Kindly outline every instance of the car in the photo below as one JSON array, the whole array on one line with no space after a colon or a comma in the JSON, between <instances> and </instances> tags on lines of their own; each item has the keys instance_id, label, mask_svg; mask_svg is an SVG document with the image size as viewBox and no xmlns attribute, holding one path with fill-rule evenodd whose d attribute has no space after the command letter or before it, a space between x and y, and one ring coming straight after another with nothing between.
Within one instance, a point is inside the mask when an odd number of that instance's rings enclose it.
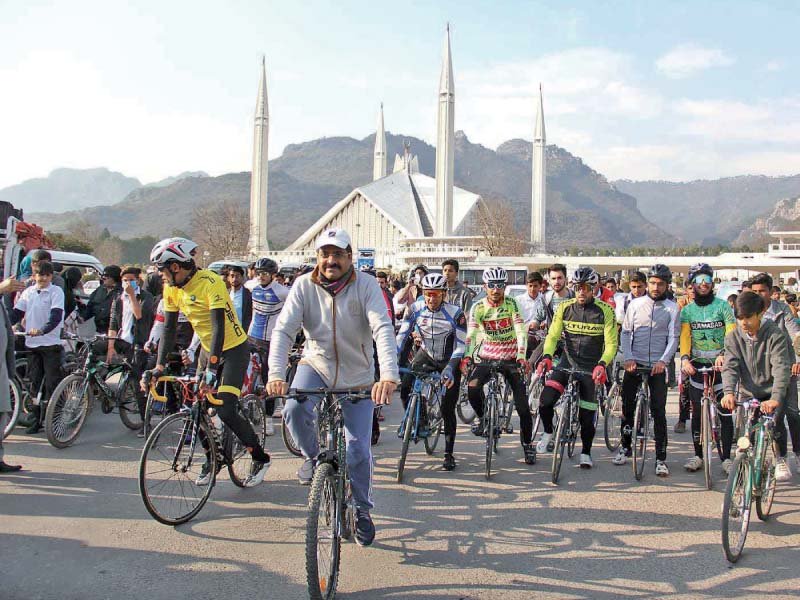
<instances>
[{"instance_id":1,"label":"car","mask_svg":"<svg viewBox=\"0 0 800 600\"><path fill-rule=\"evenodd\" d=\"M228 266L238 266L242 268L246 275L251 262L244 261L240 260L229 259L225 260L215 261L209 264L207 268L208 269L218 274L220 274L223 269Z\"/></svg>"}]
</instances>

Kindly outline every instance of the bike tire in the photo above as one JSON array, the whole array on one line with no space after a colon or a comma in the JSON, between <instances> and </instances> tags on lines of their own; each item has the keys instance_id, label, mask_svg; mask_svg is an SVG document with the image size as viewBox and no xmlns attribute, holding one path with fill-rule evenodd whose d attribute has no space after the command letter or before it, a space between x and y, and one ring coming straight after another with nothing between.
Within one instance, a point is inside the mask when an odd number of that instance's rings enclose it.
<instances>
[{"instance_id":1,"label":"bike tire","mask_svg":"<svg viewBox=\"0 0 800 600\"><path fill-rule=\"evenodd\" d=\"M500 427L504 432L509 434L513 433L513 428L511 424L513 413L513 405L512 390L507 384L504 388L502 403L502 410Z\"/></svg>"},{"instance_id":2,"label":"bike tire","mask_svg":"<svg viewBox=\"0 0 800 600\"><path fill-rule=\"evenodd\" d=\"M722 462L722 443L721 439L722 431L722 424L719 411L719 407L717 407L714 412L714 417L712 425L712 439L720 462Z\"/></svg>"},{"instance_id":3,"label":"bike tire","mask_svg":"<svg viewBox=\"0 0 800 600\"><path fill-rule=\"evenodd\" d=\"M528 394L528 403L532 418L533 424L531 440L535 440L538 430L541 425L541 417L539 413L539 406L541 393L543 390L543 378L540 377L531 385Z\"/></svg>"},{"instance_id":4,"label":"bike tire","mask_svg":"<svg viewBox=\"0 0 800 600\"><path fill-rule=\"evenodd\" d=\"M117 393L117 404L121 421L130 430L137 431L144 426L144 421L140 412L139 407L136 380L132 377L130 372L126 372L121 379Z\"/></svg>"},{"instance_id":5,"label":"bike tire","mask_svg":"<svg viewBox=\"0 0 800 600\"><path fill-rule=\"evenodd\" d=\"M632 461L635 479L640 482L643 478L644 468L646 460L647 444L647 440L649 435L648 402L644 399L640 397L637 401L632 436L633 436L632 447L633 461Z\"/></svg>"},{"instance_id":6,"label":"bike tire","mask_svg":"<svg viewBox=\"0 0 800 600\"><path fill-rule=\"evenodd\" d=\"M746 454L740 454L735 458L725 489L722 511L721 528L722 547L727 560L732 563L737 562L741 555L749 528L750 512L750 493L747 488L751 480L750 475L751 466Z\"/></svg>"},{"instance_id":7,"label":"bike tire","mask_svg":"<svg viewBox=\"0 0 800 600\"><path fill-rule=\"evenodd\" d=\"M560 472L563 460L564 450L567 444L566 433L564 430L568 425L569 421L568 415L563 414L568 408L569 402L562 404L561 413L555 433L551 470L551 480L553 484L557 484L560 476Z\"/></svg>"},{"instance_id":8,"label":"bike tire","mask_svg":"<svg viewBox=\"0 0 800 600\"><path fill-rule=\"evenodd\" d=\"M345 500L338 498L337 476L333 467L329 462L318 465L314 474L309 495L305 545L307 582L309 595L312 600L330 600L335 596L339 573L341 542L339 528L340 512Z\"/></svg>"},{"instance_id":9,"label":"bike tire","mask_svg":"<svg viewBox=\"0 0 800 600\"><path fill-rule=\"evenodd\" d=\"M427 413L429 434L424 440L425 451L428 455L432 455L435 451L440 437L443 430L443 420L441 414L441 395L435 403L429 404Z\"/></svg>"},{"instance_id":10,"label":"bike tire","mask_svg":"<svg viewBox=\"0 0 800 600\"><path fill-rule=\"evenodd\" d=\"M226 430L229 440L226 450L228 459L227 466L229 476L232 482L238 487L243 488L245 481L249 475L252 464L252 457L240 440L226 426ZM239 399L239 409L243 417L249 422L257 437L260 445L264 447L266 436L266 416L262 402L255 394L249 394Z\"/></svg>"},{"instance_id":11,"label":"bike tire","mask_svg":"<svg viewBox=\"0 0 800 600\"><path fill-rule=\"evenodd\" d=\"M416 406L419 399L417 394L415 393L410 396L407 410L405 416L401 452L398 463L396 479L398 483L402 483L403 475L409 447L412 431L414 427Z\"/></svg>"},{"instance_id":12,"label":"bike tire","mask_svg":"<svg viewBox=\"0 0 800 600\"><path fill-rule=\"evenodd\" d=\"M148 392L145 409L145 416L143 425L145 438L149 437L155 427L169 415L167 408L167 401L158 401Z\"/></svg>"},{"instance_id":13,"label":"bike tire","mask_svg":"<svg viewBox=\"0 0 800 600\"><path fill-rule=\"evenodd\" d=\"M489 480L491 476L491 472L493 455L496 451L496 443L495 439L497 418L496 409L496 402L494 398L487 399L484 417L485 421L485 479Z\"/></svg>"},{"instance_id":14,"label":"bike tire","mask_svg":"<svg viewBox=\"0 0 800 600\"><path fill-rule=\"evenodd\" d=\"M614 382L607 398L605 414L604 415L604 439L607 449L611 452L616 452L621 444L622 410L621 401L620 386Z\"/></svg>"},{"instance_id":15,"label":"bike tire","mask_svg":"<svg viewBox=\"0 0 800 600\"><path fill-rule=\"evenodd\" d=\"M9 379L10 393L9 397L11 402L12 408L9 420L4 429L0 434L0 440L5 439L12 432L16 425L21 411L22 401L22 394L16 381L13 378Z\"/></svg>"},{"instance_id":16,"label":"bike tire","mask_svg":"<svg viewBox=\"0 0 800 600\"><path fill-rule=\"evenodd\" d=\"M766 451L762 462L761 485L761 493L755 497L756 510L758 518L762 521L768 520L771 510L777 485L777 481L775 477L775 459L774 452L770 445Z\"/></svg>"},{"instance_id":17,"label":"bike tire","mask_svg":"<svg viewBox=\"0 0 800 600\"><path fill-rule=\"evenodd\" d=\"M216 482L217 466L217 455L213 446L215 438L207 421L202 420L199 426L200 439L196 440L192 449L192 438L195 422L191 411L181 411L166 418L156 427L146 441L140 460L138 481L140 494L148 512L156 521L166 525L177 525L188 521L198 514L207 501ZM197 485L196 480L205 461L209 461L210 479L206 486ZM167 483L177 483L172 494L167 493ZM171 465L179 454L183 462L176 468ZM204 437L209 448L205 449L201 441ZM188 490L190 497L185 496Z\"/></svg>"},{"instance_id":18,"label":"bike tire","mask_svg":"<svg viewBox=\"0 0 800 600\"><path fill-rule=\"evenodd\" d=\"M569 416L569 434L567 442L567 455L569 459L573 458L577 439L578 438L579 424L578 415L579 407L576 401L572 405L572 411Z\"/></svg>"},{"instance_id":19,"label":"bike tire","mask_svg":"<svg viewBox=\"0 0 800 600\"><path fill-rule=\"evenodd\" d=\"M711 433L710 410L710 397L704 396L701 402L701 443L705 484L708 490L713 489L713 478L711 468L712 446L713 442Z\"/></svg>"},{"instance_id":20,"label":"bike tire","mask_svg":"<svg viewBox=\"0 0 800 600\"><path fill-rule=\"evenodd\" d=\"M86 391L88 384L85 376L74 374L66 377L57 385L47 405L44 422L45 431L50 444L59 449L66 448L73 444L79 435L86 421L89 410L89 403Z\"/></svg>"},{"instance_id":21,"label":"bike tire","mask_svg":"<svg viewBox=\"0 0 800 600\"><path fill-rule=\"evenodd\" d=\"M282 414L281 421L281 433L284 444L287 450L293 455L297 457L303 457L302 452L292 436L284 416Z\"/></svg>"},{"instance_id":22,"label":"bike tire","mask_svg":"<svg viewBox=\"0 0 800 600\"><path fill-rule=\"evenodd\" d=\"M467 425L471 425L475 421L476 413L469 402L468 395L468 386L467 377L463 376L461 381L458 401L456 405L456 411L461 422Z\"/></svg>"}]
</instances>

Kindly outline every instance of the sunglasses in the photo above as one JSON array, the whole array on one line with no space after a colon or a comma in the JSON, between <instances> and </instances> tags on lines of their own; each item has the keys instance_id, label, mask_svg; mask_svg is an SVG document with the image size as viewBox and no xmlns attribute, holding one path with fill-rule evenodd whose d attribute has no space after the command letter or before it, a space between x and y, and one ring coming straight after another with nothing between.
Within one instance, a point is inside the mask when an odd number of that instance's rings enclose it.
<instances>
[{"instance_id":1,"label":"sunglasses","mask_svg":"<svg viewBox=\"0 0 800 600\"><path fill-rule=\"evenodd\" d=\"M496 289L500 290L505 288L506 287L506 283L502 282L487 282L486 285L488 289Z\"/></svg>"},{"instance_id":2,"label":"sunglasses","mask_svg":"<svg viewBox=\"0 0 800 600\"><path fill-rule=\"evenodd\" d=\"M711 276L704 274L695 277L693 283L697 285L706 284L711 284L713 280Z\"/></svg>"}]
</instances>

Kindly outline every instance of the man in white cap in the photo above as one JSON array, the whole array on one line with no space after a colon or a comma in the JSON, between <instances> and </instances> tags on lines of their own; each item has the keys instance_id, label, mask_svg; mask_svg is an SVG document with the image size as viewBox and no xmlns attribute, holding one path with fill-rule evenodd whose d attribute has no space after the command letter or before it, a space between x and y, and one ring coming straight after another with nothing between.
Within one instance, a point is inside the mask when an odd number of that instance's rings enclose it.
<instances>
[{"instance_id":1,"label":"man in white cap","mask_svg":"<svg viewBox=\"0 0 800 600\"><path fill-rule=\"evenodd\" d=\"M372 386L372 400L342 401L347 446L347 459L353 496L356 504L356 542L366 547L374 541L375 529L369 513L374 506L371 493L372 462L371 447L373 404L388 404L400 380L394 346L394 328L389 318L384 297L375 277L354 270L350 237L344 229L335 228L324 231L316 243L317 265L311 273L298 277L294 282L272 333L269 360L268 394L279 396L289 392L285 379L288 356L297 333L302 326L307 342L293 381L295 389L361 389ZM314 410L321 396L309 396L303 401L288 399L283 412L289 430L307 460L297 473L301 483L310 484L319 450ZM373 340L376 344L380 373L380 381L374 384Z\"/></svg>"}]
</instances>

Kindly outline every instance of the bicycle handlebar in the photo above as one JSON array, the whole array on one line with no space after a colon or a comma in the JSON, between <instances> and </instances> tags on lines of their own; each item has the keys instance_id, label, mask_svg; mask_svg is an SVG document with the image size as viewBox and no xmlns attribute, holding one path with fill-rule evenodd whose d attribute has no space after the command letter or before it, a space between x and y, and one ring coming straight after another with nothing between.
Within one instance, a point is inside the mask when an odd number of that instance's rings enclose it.
<instances>
[{"instance_id":1,"label":"bicycle handlebar","mask_svg":"<svg viewBox=\"0 0 800 600\"><path fill-rule=\"evenodd\" d=\"M400 367L399 370L400 374L411 374L419 378L441 379L441 374L438 370L422 371L415 371L411 369Z\"/></svg>"}]
</instances>

